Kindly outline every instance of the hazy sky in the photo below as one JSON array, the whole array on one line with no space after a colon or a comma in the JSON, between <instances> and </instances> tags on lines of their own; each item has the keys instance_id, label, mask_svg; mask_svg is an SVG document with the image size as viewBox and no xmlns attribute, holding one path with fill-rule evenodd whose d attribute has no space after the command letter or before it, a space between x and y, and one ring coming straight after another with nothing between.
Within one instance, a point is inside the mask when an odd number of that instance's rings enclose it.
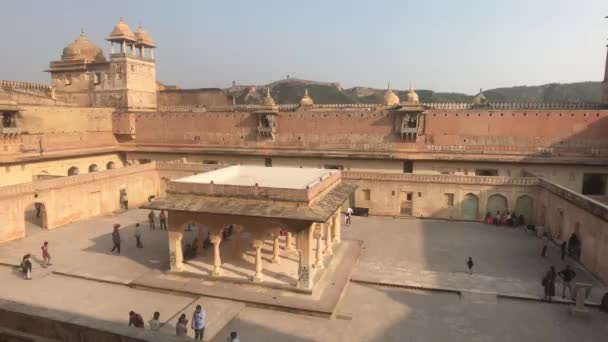
<instances>
[{"instance_id":1,"label":"hazy sky","mask_svg":"<svg viewBox=\"0 0 608 342\"><path fill-rule=\"evenodd\" d=\"M51 60L59 59L63 47L78 37L81 28L107 53L110 44L104 40L122 15L134 31L140 22L157 44L157 77L161 82L188 87L226 87L234 80L240 84L261 84L284 78L287 74L298 78L341 83L343 87L360 86L385 87L390 80L393 88L405 89L412 79L416 88L474 93L481 88L592 80L601 80L605 63L608 32L608 1L604 0L446 0L442 1L376 0L287 0L141 1L119 0L81 1L55 0L51 1L3 0L0 12L0 79L47 82L49 78L43 71Z\"/></svg>"}]
</instances>

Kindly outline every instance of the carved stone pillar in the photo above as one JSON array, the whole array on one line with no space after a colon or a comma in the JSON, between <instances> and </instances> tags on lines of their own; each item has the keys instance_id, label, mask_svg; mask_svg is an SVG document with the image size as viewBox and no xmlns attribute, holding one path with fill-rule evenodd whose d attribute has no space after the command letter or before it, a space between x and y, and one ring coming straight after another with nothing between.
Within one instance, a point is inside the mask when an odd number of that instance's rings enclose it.
<instances>
[{"instance_id":1,"label":"carved stone pillar","mask_svg":"<svg viewBox=\"0 0 608 342\"><path fill-rule=\"evenodd\" d=\"M273 243L273 254L272 263L276 264L280 264L280 258L279 254L280 254L279 240L279 236L278 234L274 236Z\"/></svg>"},{"instance_id":2,"label":"carved stone pillar","mask_svg":"<svg viewBox=\"0 0 608 342\"><path fill-rule=\"evenodd\" d=\"M322 244L322 234L321 232L322 228L321 224L317 224L317 227L315 228L316 240L316 255L315 268L319 269L323 269L324 267L323 259Z\"/></svg>"},{"instance_id":3,"label":"carved stone pillar","mask_svg":"<svg viewBox=\"0 0 608 342\"><path fill-rule=\"evenodd\" d=\"M296 237L298 248L299 257L298 278L298 287L302 288L311 289L313 285L312 276L313 257L312 252L312 235L309 230L314 228L314 224L307 229L298 233Z\"/></svg>"},{"instance_id":4,"label":"carved stone pillar","mask_svg":"<svg viewBox=\"0 0 608 342\"><path fill-rule=\"evenodd\" d=\"M212 272L212 276L219 276L222 274L221 265L221 257L220 252L221 236L219 235L210 235L210 240L213 245L214 253L214 267Z\"/></svg>"},{"instance_id":5,"label":"carved stone pillar","mask_svg":"<svg viewBox=\"0 0 608 342\"><path fill-rule=\"evenodd\" d=\"M181 231L177 231L169 230L168 233L169 250L170 266L170 271L183 271L183 255L181 243L183 235Z\"/></svg>"},{"instance_id":6,"label":"carved stone pillar","mask_svg":"<svg viewBox=\"0 0 608 342\"><path fill-rule=\"evenodd\" d=\"M331 231L333 227L332 226L331 222L327 222L329 223L324 224L326 230L325 239L325 247L324 254L328 256L334 255L333 254L332 243L333 243L332 239L332 235Z\"/></svg>"},{"instance_id":7,"label":"carved stone pillar","mask_svg":"<svg viewBox=\"0 0 608 342\"><path fill-rule=\"evenodd\" d=\"M261 250L264 244L264 240L253 240L252 244L256 251L255 268L255 274L253 277L253 281L255 282L259 282L263 280L263 276L262 272L263 268L262 263L262 252Z\"/></svg>"},{"instance_id":8,"label":"carved stone pillar","mask_svg":"<svg viewBox=\"0 0 608 342\"><path fill-rule=\"evenodd\" d=\"M338 209L338 211L334 214L333 219L333 225L334 237L333 242L337 243L341 242L341 220L340 209Z\"/></svg>"},{"instance_id":9,"label":"carved stone pillar","mask_svg":"<svg viewBox=\"0 0 608 342\"><path fill-rule=\"evenodd\" d=\"M293 249L292 233L291 232L287 232L285 248L286 251L292 251Z\"/></svg>"}]
</instances>

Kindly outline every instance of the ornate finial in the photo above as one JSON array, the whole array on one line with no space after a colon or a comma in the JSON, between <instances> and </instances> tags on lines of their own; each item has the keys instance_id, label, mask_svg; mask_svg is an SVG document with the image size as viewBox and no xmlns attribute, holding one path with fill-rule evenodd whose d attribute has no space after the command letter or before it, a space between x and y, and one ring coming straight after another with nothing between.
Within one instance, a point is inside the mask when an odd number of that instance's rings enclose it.
<instances>
[{"instance_id":1,"label":"ornate finial","mask_svg":"<svg viewBox=\"0 0 608 342\"><path fill-rule=\"evenodd\" d=\"M267 87L267 92L266 96L269 97L270 97L270 87Z\"/></svg>"},{"instance_id":2,"label":"ornate finial","mask_svg":"<svg viewBox=\"0 0 608 342\"><path fill-rule=\"evenodd\" d=\"M482 94L483 93L483 89L481 87L479 93Z\"/></svg>"},{"instance_id":3,"label":"ornate finial","mask_svg":"<svg viewBox=\"0 0 608 342\"><path fill-rule=\"evenodd\" d=\"M414 87L413 89L413 83L410 79L410 91L413 91Z\"/></svg>"},{"instance_id":4,"label":"ornate finial","mask_svg":"<svg viewBox=\"0 0 608 342\"><path fill-rule=\"evenodd\" d=\"M86 36L86 34L84 28L81 27L81 31L80 36L81 38L85 38Z\"/></svg>"},{"instance_id":5,"label":"ornate finial","mask_svg":"<svg viewBox=\"0 0 608 342\"><path fill-rule=\"evenodd\" d=\"M124 22L124 17L121 16L119 19L119 22Z\"/></svg>"},{"instance_id":6,"label":"ornate finial","mask_svg":"<svg viewBox=\"0 0 608 342\"><path fill-rule=\"evenodd\" d=\"M308 90L309 89L305 88L305 96L308 96Z\"/></svg>"},{"instance_id":7,"label":"ornate finial","mask_svg":"<svg viewBox=\"0 0 608 342\"><path fill-rule=\"evenodd\" d=\"M390 80L388 83L387 90L390 90L391 89L390 84Z\"/></svg>"}]
</instances>

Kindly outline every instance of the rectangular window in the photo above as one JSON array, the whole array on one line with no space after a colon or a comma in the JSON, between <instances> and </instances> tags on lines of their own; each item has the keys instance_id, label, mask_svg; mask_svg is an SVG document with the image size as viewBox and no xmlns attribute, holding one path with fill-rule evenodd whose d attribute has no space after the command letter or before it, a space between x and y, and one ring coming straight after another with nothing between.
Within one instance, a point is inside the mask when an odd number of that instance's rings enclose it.
<instances>
[{"instance_id":1,"label":"rectangular window","mask_svg":"<svg viewBox=\"0 0 608 342\"><path fill-rule=\"evenodd\" d=\"M606 195L607 189L608 179L608 175L604 174L593 174L583 173L583 182L582 195Z\"/></svg>"},{"instance_id":2,"label":"rectangular window","mask_svg":"<svg viewBox=\"0 0 608 342\"><path fill-rule=\"evenodd\" d=\"M408 201L412 201L413 194L410 192L408 192L406 196L406 200ZM420 193L418 193L419 195L420 198Z\"/></svg>"},{"instance_id":3,"label":"rectangular window","mask_svg":"<svg viewBox=\"0 0 608 342\"><path fill-rule=\"evenodd\" d=\"M476 176L498 176L498 170L494 169L476 169L475 172Z\"/></svg>"},{"instance_id":4,"label":"rectangular window","mask_svg":"<svg viewBox=\"0 0 608 342\"><path fill-rule=\"evenodd\" d=\"M270 158L265 158L265 167L272 167L272 159Z\"/></svg>"},{"instance_id":5,"label":"rectangular window","mask_svg":"<svg viewBox=\"0 0 608 342\"><path fill-rule=\"evenodd\" d=\"M101 74L99 73L95 73L93 76L94 84L100 84L101 82Z\"/></svg>"},{"instance_id":6,"label":"rectangular window","mask_svg":"<svg viewBox=\"0 0 608 342\"><path fill-rule=\"evenodd\" d=\"M371 191L369 189L365 189L363 190L364 200L370 201L368 200L371 200Z\"/></svg>"},{"instance_id":7,"label":"rectangular window","mask_svg":"<svg viewBox=\"0 0 608 342\"><path fill-rule=\"evenodd\" d=\"M403 160L403 173L413 173L413 162L409 160L405 160L404 162Z\"/></svg>"},{"instance_id":8,"label":"rectangular window","mask_svg":"<svg viewBox=\"0 0 608 342\"><path fill-rule=\"evenodd\" d=\"M446 205L450 207L454 206L454 194L452 193L446 193L444 194Z\"/></svg>"},{"instance_id":9,"label":"rectangular window","mask_svg":"<svg viewBox=\"0 0 608 342\"><path fill-rule=\"evenodd\" d=\"M329 165L324 165L325 170L326 169L343 170L344 170L344 166L342 165L337 165L327 164Z\"/></svg>"},{"instance_id":10,"label":"rectangular window","mask_svg":"<svg viewBox=\"0 0 608 342\"><path fill-rule=\"evenodd\" d=\"M218 164L219 162L216 160L203 160L203 164L214 165Z\"/></svg>"}]
</instances>

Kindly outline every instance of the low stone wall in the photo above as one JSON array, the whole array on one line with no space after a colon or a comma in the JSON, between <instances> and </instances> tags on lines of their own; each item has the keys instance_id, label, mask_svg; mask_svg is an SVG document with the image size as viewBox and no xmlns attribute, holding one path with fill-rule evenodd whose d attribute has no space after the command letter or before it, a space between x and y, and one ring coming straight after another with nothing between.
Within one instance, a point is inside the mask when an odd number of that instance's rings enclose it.
<instances>
[{"instance_id":1,"label":"low stone wall","mask_svg":"<svg viewBox=\"0 0 608 342\"><path fill-rule=\"evenodd\" d=\"M0 207L8 209L0 212L0 243L23 237L26 235L24 214L26 210L35 203L41 203L43 207L43 227L50 229L96 216L109 213L120 209L120 189L126 189L130 206L134 207L146 202L150 196L159 196L160 181L155 163L151 163L117 169L27 183L12 186L0 187Z\"/></svg>"},{"instance_id":2,"label":"low stone wall","mask_svg":"<svg viewBox=\"0 0 608 342\"><path fill-rule=\"evenodd\" d=\"M23 304L4 300L0 300L0 328L8 329L51 341L74 342L84 341L89 342L168 342L189 340L186 338L162 334L143 329L129 327L125 324L103 321L67 312ZM5 340L0 331L0 342ZM14 341L8 335L6 341ZM21 339L17 341L28 341L28 339Z\"/></svg>"}]
</instances>

